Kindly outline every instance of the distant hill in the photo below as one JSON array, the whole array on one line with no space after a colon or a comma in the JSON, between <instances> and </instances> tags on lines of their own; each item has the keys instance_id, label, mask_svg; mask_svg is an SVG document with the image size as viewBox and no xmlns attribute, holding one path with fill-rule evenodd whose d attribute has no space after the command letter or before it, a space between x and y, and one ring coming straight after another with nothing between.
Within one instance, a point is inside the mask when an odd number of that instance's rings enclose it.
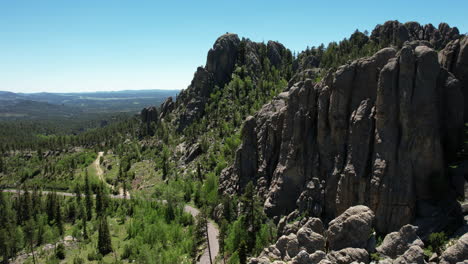
<instances>
[{"instance_id":1,"label":"distant hill","mask_svg":"<svg viewBox=\"0 0 468 264\"><path fill-rule=\"evenodd\" d=\"M15 119L48 119L58 117L70 117L84 113L138 113L143 107L153 105L160 105L167 97L176 95L179 90L128 90L126 91L98 92L74 93L16 93L4 91L0 91L0 118Z\"/></svg>"}]
</instances>

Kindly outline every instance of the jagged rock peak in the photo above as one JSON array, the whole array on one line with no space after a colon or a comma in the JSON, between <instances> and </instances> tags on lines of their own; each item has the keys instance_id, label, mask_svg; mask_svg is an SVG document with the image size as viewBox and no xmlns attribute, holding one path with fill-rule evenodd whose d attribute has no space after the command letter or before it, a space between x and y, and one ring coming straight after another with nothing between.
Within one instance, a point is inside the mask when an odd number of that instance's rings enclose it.
<instances>
[{"instance_id":1,"label":"jagged rock peak","mask_svg":"<svg viewBox=\"0 0 468 264\"><path fill-rule=\"evenodd\" d=\"M445 23L440 23L437 29L432 24L422 25L416 22L408 22L403 24L396 20L394 21L388 21L381 25L376 26L371 35L371 39L379 43L396 45L398 46L402 46L404 42L408 41L423 40L430 42L433 47L438 50L443 48L447 43L460 37L460 34L458 28L452 27Z\"/></svg>"},{"instance_id":2,"label":"jagged rock peak","mask_svg":"<svg viewBox=\"0 0 468 264\"><path fill-rule=\"evenodd\" d=\"M379 232L387 233L396 230L415 219L416 204L422 201L433 201L449 192L441 188L447 180L446 169L450 157L445 153L456 153L461 141L460 133L463 128L463 101L459 81L439 65L437 53L422 42L406 43L400 51L390 48L383 49L371 57L359 59L343 66L325 76L320 83L314 84L312 79L297 83L287 92L283 93L245 122L242 133L242 143L236 154L235 163L221 173L220 190L225 193L241 193L248 182L253 181L259 193L265 202L264 207L267 214L271 216L285 215L296 209L329 221L351 206L361 204L369 206L375 214L376 227Z\"/></svg>"},{"instance_id":3,"label":"jagged rock peak","mask_svg":"<svg viewBox=\"0 0 468 264\"><path fill-rule=\"evenodd\" d=\"M207 60L206 66L206 70L214 74L214 79L216 84L220 86L220 87L229 81L236 62L239 49L240 40L237 34L227 33L218 38L214 44L212 49L209 50Z\"/></svg>"}]
</instances>

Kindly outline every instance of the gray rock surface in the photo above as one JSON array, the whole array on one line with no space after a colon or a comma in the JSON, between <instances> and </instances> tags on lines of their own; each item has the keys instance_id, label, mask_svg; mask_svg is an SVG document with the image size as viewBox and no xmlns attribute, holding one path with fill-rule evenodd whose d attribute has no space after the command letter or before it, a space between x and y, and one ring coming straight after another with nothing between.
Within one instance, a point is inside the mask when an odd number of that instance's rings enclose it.
<instances>
[{"instance_id":1,"label":"gray rock surface","mask_svg":"<svg viewBox=\"0 0 468 264\"><path fill-rule=\"evenodd\" d=\"M412 246L400 256L394 260L393 264L403 264L410 263L421 264L425 264L426 262L424 259L424 253L423 249L419 246L413 245L415 246Z\"/></svg>"},{"instance_id":2,"label":"gray rock surface","mask_svg":"<svg viewBox=\"0 0 468 264\"><path fill-rule=\"evenodd\" d=\"M329 250L339 250L345 248L367 248L368 241L372 231L372 226L374 219L374 214L367 206L355 206L350 208L329 223L329 227L326 233Z\"/></svg>"},{"instance_id":3,"label":"gray rock surface","mask_svg":"<svg viewBox=\"0 0 468 264\"><path fill-rule=\"evenodd\" d=\"M364 249L358 248L345 248L338 251L332 251L328 253L326 257L331 263L338 264L348 264L353 262L364 263L369 263L369 256L368 252Z\"/></svg>"},{"instance_id":4,"label":"gray rock surface","mask_svg":"<svg viewBox=\"0 0 468 264\"><path fill-rule=\"evenodd\" d=\"M455 40L447 44L447 45L443 50L439 52L439 61L442 67L453 73L456 78L460 80L465 101L468 102L468 36L464 36L463 38ZM465 119L465 123L468 119L468 104L465 104L464 113Z\"/></svg>"},{"instance_id":5,"label":"gray rock surface","mask_svg":"<svg viewBox=\"0 0 468 264\"><path fill-rule=\"evenodd\" d=\"M260 196L264 201L265 212L270 216L286 215L297 209L329 221L350 207L359 204L368 206L376 215L376 231L384 233L394 231L414 220L417 202L437 200L444 190L435 191L447 182L446 163L451 158L448 153L460 146L460 134L463 128L463 119L459 113L463 108L462 95L457 79L439 65L437 53L428 46L405 45L399 52L388 47L367 58L362 58L342 66L335 72L330 72L316 85L311 79L297 83L286 92L281 94L246 121L242 135L243 142L237 152L234 164L223 171L220 178L220 190L227 194L241 193L248 182L253 181Z\"/></svg>"},{"instance_id":6,"label":"gray rock surface","mask_svg":"<svg viewBox=\"0 0 468 264\"><path fill-rule=\"evenodd\" d=\"M399 46L403 45L403 43L407 41L422 40L428 41L433 46L437 49L442 49L449 41L456 39L460 36L459 30L455 27L451 27L445 23L440 23L437 29L432 24L422 25L416 22L408 22L403 24L397 21L388 21L381 25L377 25L370 36L371 39L381 44L391 44Z\"/></svg>"},{"instance_id":7,"label":"gray rock surface","mask_svg":"<svg viewBox=\"0 0 468 264\"><path fill-rule=\"evenodd\" d=\"M424 247L424 243L421 240L416 233L417 227L410 225L404 225L399 231L390 233L386 235L381 245L376 248L377 252L381 254L389 257L393 259L397 258L398 256L402 255L409 249L413 246Z\"/></svg>"},{"instance_id":8,"label":"gray rock surface","mask_svg":"<svg viewBox=\"0 0 468 264\"><path fill-rule=\"evenodd\" d=\"M441 264L453 264L461 262L468 260L468 233L466 233L461 238L460 237L456 243L448 248L441 254L440 261Z\"/></svg>"}]
</instances>

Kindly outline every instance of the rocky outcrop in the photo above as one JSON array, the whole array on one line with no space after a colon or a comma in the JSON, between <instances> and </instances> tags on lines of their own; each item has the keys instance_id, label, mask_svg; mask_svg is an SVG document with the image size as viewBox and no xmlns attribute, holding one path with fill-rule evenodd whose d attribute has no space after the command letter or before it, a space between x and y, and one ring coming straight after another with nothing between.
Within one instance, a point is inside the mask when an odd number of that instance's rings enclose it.
<instances>
[{"instance_id":1,"label":"rocky outcrop","mask_svg":"<svg viewBox=\"0 0 468 264\"><path fill-rule=\"evenodd\" d=\"M426 262L424 258L424 252L422 248L418 246L411 246L408 250L403 253L404 254L395 259L394 263L398 264L399 263L404 263L402 264L408 263L421 264L425 264Z\"/></svg>"},{"instance_id":2,"label":"rocky outcrop","mask_svg":"<svg viewBox=\"0 0 468 264\"><path fill-rule=\"evenodd\" d=\"M329 249L334 250L339 250L345 248L366 248L372 229L374 218L374 214L368 207L360 205L358 206L351 207L342 214L329 223L329 227L326 234Z\"/></svg>"},{"instance_id":3,"label":"rocky outcrop","mask_svg":"<svg viewBox=\"0 0 468 264\"><path fill-rule=\"evenodd\" d=\"M226 33L218 38L208 53L206 65L198 68L190 85L178 95L175 106L170 105L174 110L164 111L162 106L162 117L172 111L176 112L176 125L179 132L182 131L205 114L205 107L215 87L223 88L230 80L236 66L244 66L248 71L251 78L255 83L263 68L262 62L267 57L271 65L277 68L281 68L287 58L292 61L292 56L291 52L278 42L270 41L266 44L253 42L248 39L244 39L240 40L236 34Z\"/></svg>"},{"instance_id":4,"label":"rocky outcrop","mask_svg":"<svg viewBox=\"0 0 468 264\"><path fill-rule=\"evenodd\" d=\"M269 216L286 215L296 209L329 221L353 205L365 204L375 213L376 227L379 232L385 233L396 230L414 219L418 202L436 200L448 192L440 189L446 181L446 165L450 158L446 153L456 151L460 145L464 117L460 114L463 104L459 81L439 65L437 53L424 42L406 43L400 51L390 48L383 49L370 58L363 58L342 66L335 72L330 72L317 84L310 80L299 82L247 119L242 130L242 144L237 152L234 164L223 171L220 180L220 191L228 194L241 193L245 185L250 181L254 182L258 192L265 201L264 208Z\"/></svg>"},{"instance_id":5,"label":"rocky outcrop","mask_svg":"<svg viewBox=\"0 0 468 264\"><path fill-rule=\"evenodd\" d=\"M411 225L405 225L397 232L393 232L388 234L384 239L381 245L376 249L378 253L386 256L391 258L395 258L403 254L413 246L422 247L425 245L421 240L416 234L417 228Z\"/></svg>"},{"instance_id":6,"label":"rocky outcrop","mask_svg":"<svg viewBox=\"0 0 468 264\"><path fill-rule=\"evenodd\" d=\"M377 25L374 30L373 29L370 39L384 46L391 45L402 46L407 41L424 40L429 42L435 49L443 49L447 43L460 37L459 30L455 27L451 27L445 23L440 23L437 29L432 24L422 25L416 22L408 22L403 24L397 21L388 21L381 25Z\"/></svg>"},{"instance_id":7,"label":"rocky outcrop","mask_svg":"<svg viewBox=\"0 0 468 264\"><path fill-rule=\"evenodd\" d=\"M345 248L338 251L331 251L331 252L327 254L326 259L332 263L341 264L346 264L355 262L360 263L369 263L369 256L368 252L364 249L358 248Z\"/></svg>"},{"instance_id":8,"label":"rocky outcrop","mask_svg":"<svg viewBox=\"0 0 468 264\"><path fill-rule=\"evenodd\" d=\"M157 122L158 120L159 115L158 110L156 107L152 106L143 109L140 114L141 120L143 123L147 123L148 124L152 122Z\"/></svg>"},{"instance_id":9,"label":"rocky outcrop","mask_svg":"<svg viewBox=\"0 0 468 264\"><path fill-rule=\"evenodd\" d=\"M439 54L439 61L442 67L453 73L456 78L460 80L465 101L468 102L468 36L464 36L463 38L455 40L449 43ZM466 123L468 120L468 104L465 104L464 113L464 117Z\"/></svg>"},{"instance_id":10,"label":"rocky outcrop","mask_svg":"<svg viewBox=\"0 0 468 264\"><path fill-rule=\"evenodd\" d=\"M218 38L213 46L213 48L209 50L207 60L206 67L205 67L208 72L213 73L215 83L221 87L229 81L236 62L239 50L240 38L235 34L231 34L227 33Z\"/></svg>"},{"instance_id":11,"label":"rocky outcrop","mask_svg":"<svg viewBox=\"0 0 468 264\"><path fill-rule=\"evenodd\" d=\"M160 109L160 118L163 118L169 114L175 107L175 102L174 102L172 97L169 97L161 104Z\"/></svg>"},{"instance_id":12,"label":"rocky outcrop","mask_svg":"<svg viewBox=\"0 0 468 264\"><path fill-rule=\"evenodd\" d=\"M453 264L462 262L468 260L468 233L465 233L455 244L447 248L442 254L440 259L440 263L443 264Z\"/></svg>"}]
</instances>

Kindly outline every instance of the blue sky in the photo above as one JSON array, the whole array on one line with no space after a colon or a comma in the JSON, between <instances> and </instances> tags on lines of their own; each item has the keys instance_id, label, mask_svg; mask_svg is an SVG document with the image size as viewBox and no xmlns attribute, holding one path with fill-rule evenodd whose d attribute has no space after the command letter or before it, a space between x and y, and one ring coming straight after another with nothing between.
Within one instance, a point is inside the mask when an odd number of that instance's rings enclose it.
<instances>
[{"instance_id":1,"label":"blue sky","mask_svg":"<svg viewBox=\"0 0 468 264\"><path fill-rule=\"evenodd\" d=\"M356 29L371 31L378 24L395 18L401 22L414 21L437 24L443 21L459 28L462 33L468 32L468 0L454 0L449 3L429 0L423 1L369 1L273 1L254 0L246 1L159 1L81 0L77 1L21 0L0 0L0 90L19 92L69 92L138 89L183 89L189 85L197 66L205 64L207 52L218 36L226 32L233 32L256 41L278 40L292 50L299 51L307 47L342 39L349 36Z\"/></svg>"}]
</instances>

